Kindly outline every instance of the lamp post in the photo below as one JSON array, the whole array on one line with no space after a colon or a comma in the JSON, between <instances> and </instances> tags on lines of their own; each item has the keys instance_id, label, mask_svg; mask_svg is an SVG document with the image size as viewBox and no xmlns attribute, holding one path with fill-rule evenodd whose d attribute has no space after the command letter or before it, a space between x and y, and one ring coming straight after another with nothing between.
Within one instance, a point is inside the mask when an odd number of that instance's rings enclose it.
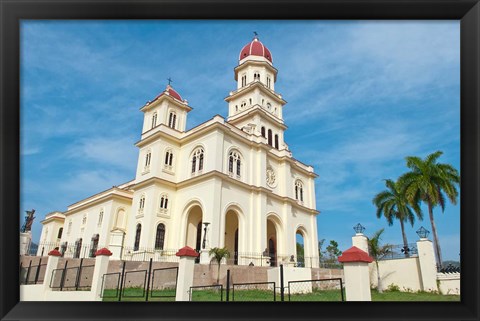
<instances>
[{"instance_id":1,"label":"lamp post","mask_svg":"<svg viewBox=\"0 0 480 321\"><path fill-rule=\"evenodd\" d=\"M202 249L205 249L206 245L206 236L207 228L210 223L208 222L204 222L203 224L205 225L204 230L204 235L202 245Z\"/></svg>"}]
</instances>

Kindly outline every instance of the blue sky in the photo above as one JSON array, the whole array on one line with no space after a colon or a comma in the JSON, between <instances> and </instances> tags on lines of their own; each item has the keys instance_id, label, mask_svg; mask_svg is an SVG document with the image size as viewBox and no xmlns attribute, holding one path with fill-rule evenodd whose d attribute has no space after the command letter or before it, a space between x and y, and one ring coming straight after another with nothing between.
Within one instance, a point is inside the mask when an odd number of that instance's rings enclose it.
<instances>
[{"instance_id":1,"label":"blue sky","mask_svg":"<svg viewBox=\"0 0 480 321\"><path fill-rule=\"evenodd\" d=\"M284 118L288 127L285 138L295 158L313 166L319 175L316 182L319 239L336 240L341 250L350 248L354 225L360 223L366 227L365 234L370 235L385 226L384 242L402 244L399 224L388 227L385 220L376 218L372 198L385 188L383 178L395 179L406 170L404 158L409 155L424 156L437 150L445 152L439 160L460 169L460 26L458 21L253 21L22 21L21 29L21 223L27 209L36 208L33 238L38 242L43 216L53 210L65 211L67 206L81 199L134 178L138 152L134 144L140 137L143 116L138 108L165 89L168 77L173 78L172 86L195 108L188 116L187 128L192 128L217 114L227 117L227 103L223 100L235 86L233 68L237 65L239 51L258 31L260 39L272 52L274 66L279 70L276 89L288 102L284 110ZM460 207L448 203L444 213L438 208L434 211L444 259L458 260L460 251ZM416 230L422 225L432 230L427 219L406 228L409 243L417 240Z\"/></svg>"}]
</instances>

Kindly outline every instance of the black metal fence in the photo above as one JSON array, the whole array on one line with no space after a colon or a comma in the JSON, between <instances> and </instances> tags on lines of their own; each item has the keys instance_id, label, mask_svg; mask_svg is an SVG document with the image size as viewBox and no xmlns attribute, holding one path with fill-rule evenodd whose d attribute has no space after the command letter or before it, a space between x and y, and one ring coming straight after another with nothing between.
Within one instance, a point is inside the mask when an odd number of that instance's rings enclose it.
<instances>
[{"instance_id":1,"label":"black metal fence","mask_svg":"<svg viewBox=\"0 0 480 321\"><path fill-rule=\"evenodd\" d=\"M103 275L101 296L104 301L171 301L175 300L178 275L178 267L173 267L153 269L152 265L153 259L151 257L148 269L138 270L128 270L127 265L127 261L123 261L122 271L115 273L108 273Z\"/></svg>"},{"instance_id":2,"label":"black metal fence","mask_svg":"<svg viewBox=\"0 0 480 321\"><path fill-rule=\"evenodd\" d=\"M390 250L383 256L378 259L383 260L400 259L405 258L418 257L418 251L416 243L411 243L406 246L402 245L404 244L398 245L392 245Z\"/></svg>"},{"instance_id":3,"label":"black metal fence","mask_svg":"<svg viewBox=\"0 0 480 321\"><path fill-rule=\"evenodd\" d=\"M288 301L344 301L344 292L342 280L341 278L332 278L330 279L318 279L312 280L290 281L288 283Z\"/></svg>"},{"instance_id":4,"label":"black metal fence","mask_svg":"<svg viewBox=\"0 0 480 321\"><path fill-rule=\"evenodd\" d=\"M189 294L189 301L223 301L223 285L206 285L204 286L194 286L190 287Z\"/></svg>"},{"instance_id":5,"label":"black metal fence","mask_svg":"<svg viewBox=\"0 0 480 321\"><path fill-rule=\"evenodd\" d=\"M64 267L59 269L54 269L52 272L52 277L49 285L52 289L61 291L70 290L89 290L91 287L94 268L95 265L83 265L83 259L81 259L79 266L71 267L68 266L68 261L66 261Z\"/></svg>"},{"instance_id":6,"label":"black metal fence","mask_svg":"<svg viewBox=\"0 0 480 321\"><path fill-rule=\"evenodd\" d=\"M20 279L20 284L42 284L45 276L46 268L46 263L42 264L42 259L40 259L37 265L32 265L32 260L30 260L29 265L24 267L25 266L20 265L20 274L19 281Z\"/></svg>"}]
</instances>

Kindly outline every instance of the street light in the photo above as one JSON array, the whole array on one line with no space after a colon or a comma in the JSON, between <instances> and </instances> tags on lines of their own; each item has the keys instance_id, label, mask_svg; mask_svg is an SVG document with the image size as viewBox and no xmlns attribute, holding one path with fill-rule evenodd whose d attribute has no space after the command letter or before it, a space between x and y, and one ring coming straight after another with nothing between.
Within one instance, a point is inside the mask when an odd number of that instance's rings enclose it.
<instances>
[{"instance_id":1,"label":"street light","mask_svg":"<svg viewBox=\"0 0 480 321\"><path fill-rule=\"evenodd\" d=\"M203 224L205 225L204 230L204 235L202 245L202 249L205 249L206 245L206 236L207 228L210 223L208 222L204 222Z\"/></svg>"}]
</instances>

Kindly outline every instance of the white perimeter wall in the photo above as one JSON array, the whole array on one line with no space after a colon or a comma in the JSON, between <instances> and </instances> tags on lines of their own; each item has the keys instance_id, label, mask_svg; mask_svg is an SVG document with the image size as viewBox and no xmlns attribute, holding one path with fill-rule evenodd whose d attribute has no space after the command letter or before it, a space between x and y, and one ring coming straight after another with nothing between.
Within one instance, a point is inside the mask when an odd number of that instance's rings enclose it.
<instances>
[{"instance_id":1,"label":"white perimeter wall","mask_svg":"<svg viewBox=\"0 0 480 321\"><path fill-rule=\"evenodd\" d=\"M400 291L418 291L423 289L421 277L419 262L418 258L404 258L400 259L396 259L379 261L379 268L380 272L382 289L386 290L390 284L394 284L400 287ZM375 262L369 263L369 266L371 283L372 287L377 287L377 271Z\"/></svg>"}]
</instances>

